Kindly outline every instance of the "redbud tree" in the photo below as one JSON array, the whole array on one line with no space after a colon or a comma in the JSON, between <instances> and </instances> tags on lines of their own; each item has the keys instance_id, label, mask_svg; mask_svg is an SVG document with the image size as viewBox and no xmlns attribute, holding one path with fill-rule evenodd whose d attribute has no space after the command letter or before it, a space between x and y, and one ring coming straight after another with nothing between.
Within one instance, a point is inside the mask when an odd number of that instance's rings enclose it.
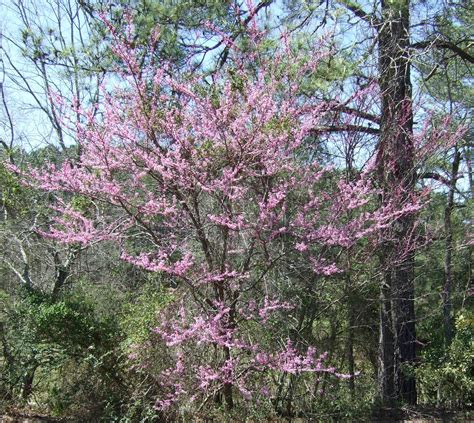
<instances>
[{"instance_id":1,"label":"redbud tree","mask_svg":"<svg viewBox=\"0 0 474 423\"><path fill-rule=\"evenodd\" d=\"M295 282L284 273L296 266L322 278L338 277L349 270L340 258L345 250L376 249L383 241L382 232L403 216L414 214L421 208L421 198L414 194L404 204L373 201L381 194L373 182L374 161L369 161L352 182L342 177L336 167L321 166L307 151L307 141L341 114L340 103L321 101L301 94L302 87L332 52L321 40L312 51L303 55L291 48L291 40L284 34L271 54L261 48L262 33L252 27L244 50L225 38L230 53L228 63L211 75L194 71L175 74L167 63L154 63L142 48L135 48L128 35L116 34L110 26L114 41L113 50L122 63L121 70L102 87L102 101L95 106L72 105L71 112L80 117L73 128L82 153L78 159L27 171L28 181L43 190L59 193L54 222L42 235L66 243L86 245L100 241L115 243L123 260L148 271L160 273L173 281L175 301L161 314L155 331L167 347L171 363L159 375L160 394L155 405L160 410L195 401L198 406L219 398L230 410L237 401L262 400L276 395L271 380L283 373L294 375L330 373L339 378L347 377L324 363L325 354L313 345L303 345L283 330L270 342L259 335L275 329L273 322L283 322L282 327L288 327L300 304L283 296L282 285ZM58 96L57 107L66 108ZM86 199L80 208L76 198ZM150 43L150 48L159 40L158 35Z\"/></svg>"}]
</instances>

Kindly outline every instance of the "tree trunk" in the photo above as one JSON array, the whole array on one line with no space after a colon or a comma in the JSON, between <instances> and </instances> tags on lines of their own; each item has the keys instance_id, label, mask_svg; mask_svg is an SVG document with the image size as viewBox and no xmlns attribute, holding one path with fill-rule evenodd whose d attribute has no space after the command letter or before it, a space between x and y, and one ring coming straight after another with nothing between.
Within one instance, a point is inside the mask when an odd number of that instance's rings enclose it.
<instances>
[{"instance_id":1,"label":"tree trunk","mask_svg":"<svg viewBox=\"0 0 474 423\"><path fill-rule=\"evenodd\" d=\"M33 385L36 369L37 371L38 365L34 363L33 367L29 368L26 372L23 379L22 396L23 401L27 401L31 395L33 391Z\"/></svg>"},{"instance_id":2,"label":"tree trunk","mask_svg":"<svg viewBox=\"0 0 474 423\"><path fill-rule=\"evenodd\" d=\"M469 145L466 149L466 153L465 158L467 170L468 178L469 191L469 195L471 199L474 199L474 190L473 175L472 162L474 158L474 148L470 147ZM469 141L471 141L470 138Z\"/></svg>"},{"instance_id":3,"label":"tree trunk","mask_svg":"<svg viewBox=\"0 0 474 423\"><path fill-rule=\"evenodd\" d=\"M444 268L444 283L442 295L443 305L444 330L445 340L445 347L447 348L450 344L453 336L452 307L451 293L452 291L452 260L453 242L452 213L454 209L454 197L456 186L459 167L461 159L461 155L456 145L455 149L450 178L450 184L444 216L445 244L446 249L445 253Z\"/></svg>"},{"instance_id":4,"label":"tree trunk","mask_svg":"<svg viewBox=\"0 0 474 423\"><path fill-rule=\"evenodd\" d=\"M417 400L416 385L416 380L412 368L416 363L416 341L415 322L414 299L414 255L412 252L409 257L401 264L396 267L395 272L396 290L394 293L395 312L396 318L396 370L395 374L397 382L397 399L402 400L411 405L415 405Z\"/></svg>"},{"instance_id":5,"label":"tree trunk","mask_svg":"<svg viewBox=\"0 0 474 423\"><path fill-rule=\"evenodd\" d=\"M2 345L3 359L5 363L4 367L7 380L5 391L3 393L3 399L7 402L13 400L13 387L11 375L12 375L14 364L14 359L11 351L6 337L6 333L5 324L0 321L0 340Z\"/></svg>"},{"instance_id":6,"label":"tree trunk","mask_svg":"<svg viewBox=\"0 0 474 423\"><path fill-rule=\"evenodd\" d=\"M395 382L395 337L392 311L391 290L391 281L389 271L383 278L380 294L379 341L378 368L378 380L381 399L384 404L391 404L394 400L396 395Z\"/></svg>"},{"instance_id":7,"label":"tree trunk","mask_svg":"<svg viewBox=\"0 0 474 423\"><path fill-rule=\"evenodd\" d=\"M379 80L382 108L381 113L380 136L377 157L379 181L383 190L382 203L394 202L400 207L410 200L414 187L415 179L413 157L413 129L412 92L410 78L410 63L408 55L409 37L409 0L400 0L396 1L382 0L381 5L382 18L378 28L379 70ZM402 399L410 404L416 404L416 391L415 378L403 371L404 366L414 364L416 359L414 295L414 254L405 252L406 243L412 234L413 224L413 217L402 217L391 230L391 239L382 255L383 259L384 279L381 289L379 380L382 401L388 403Z\"/></svg>"},{"instance_id":8,"label":"tree trunk","mask_svg":"<svg viewBox=\"0 0 474 423\"><path fill-rule=\"evenodd\" d=\"M348 329L346 349L347 358L349 374L351 376L349 380L349 389L353 400L355 397L355 371L354 348L354 343L355 317L355 310L353 296L352 283L349 273L346 277L346 296L348 304Z\"/></svg>"},{"instance_id":9,"label":"tree trunk","mask_svg":"<svg viewBox=\"0 0 474 423\"><path fill-rule=\"evenodd\" d=\"M230 382L225 382L223 388L223 392L226 408L228 411L232 410L234 405L232 389L233 389L233 384ZM230 360L231 356L229 347L224 347L224 352L225 358L226 360Z\"/></svg>"}]
</instances>

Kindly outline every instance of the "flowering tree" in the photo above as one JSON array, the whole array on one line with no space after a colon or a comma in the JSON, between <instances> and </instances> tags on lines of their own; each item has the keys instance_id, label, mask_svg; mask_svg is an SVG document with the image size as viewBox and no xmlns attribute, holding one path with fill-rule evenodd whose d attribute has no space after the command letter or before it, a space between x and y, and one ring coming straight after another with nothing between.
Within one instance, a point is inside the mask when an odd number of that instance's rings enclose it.
<instances>
[{"instance_id":1,"label":"flowering tree","mask_svg":"<svg viewBox=\"0 0 474 423\"><path fill-rule=\"evenodd\" d=\"M331 52L321 41L310 56L299 56L286 36L282 36L282 46L270 55L259 49L261 34L254 25L249 31L249 46L244 50L225 39L233 60L213 76L193 73L174 76L168 64L155 65L125 37L114 34L114 51L125 66L118 76L103 87L103 103L89 109L75 104L72 112L80 117L75 129L81 149L80 159L26 172L30 182L46 191L65 193L57 205L55 223L42 235L66 243L86 245L99 241L116 242L123 260L150 271L168 275L178 287L175 301L160 317L160 324L155 330L169 349L173 362L160 376L161 393L155 406L162 410L182 401L223 400L230 410L237 398L272 397L270 378L280 373L292 374L329 372L340 378L346 377L324 363L325 355L310 345L303 345L286 333L287 342L263 342L259 335L273 327L272 322L289 320L299 305L283 295L282 282L291 281L289 269L295 267L322 277L335 277L348 270L339 258L344 251L382 246L381 231L403 217L417 213L423 198L414 194L401 201L373 201L380 193L373 185L374 160L369 162L354 182L338 176L337 168L319 166L305 151L304 143L310 135L326 130L328 121L341 114L341 103L317 101L300 95L302 86ZM344 120L350 128L350 114Z\"/></svg>"}]
</instances>

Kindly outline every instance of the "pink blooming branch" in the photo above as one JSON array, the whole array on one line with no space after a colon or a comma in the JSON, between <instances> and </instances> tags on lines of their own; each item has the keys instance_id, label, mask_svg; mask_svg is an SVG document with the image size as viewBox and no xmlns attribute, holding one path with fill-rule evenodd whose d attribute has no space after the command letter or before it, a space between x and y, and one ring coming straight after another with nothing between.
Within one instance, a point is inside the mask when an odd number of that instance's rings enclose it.
<instances>
[{"instance_id":1,"label":"pink blooming branch","mask_svg":"<svg viewBox=\"0 0 474 423\"><path fill-rule=\"evenodd\" d=\"M44 237L67 244L76 243L86 246L98 242L108 240L116 240L123 229L130 225L125 221L117 221L110 224L106 224L99 225L97 217L93 220L86 218L82 213L78 212L70 205L64 206L57 206L53 208L60 215L53 217L54 226L47 232L39 230L37 232Z\"/></svg>"}]
</instances>

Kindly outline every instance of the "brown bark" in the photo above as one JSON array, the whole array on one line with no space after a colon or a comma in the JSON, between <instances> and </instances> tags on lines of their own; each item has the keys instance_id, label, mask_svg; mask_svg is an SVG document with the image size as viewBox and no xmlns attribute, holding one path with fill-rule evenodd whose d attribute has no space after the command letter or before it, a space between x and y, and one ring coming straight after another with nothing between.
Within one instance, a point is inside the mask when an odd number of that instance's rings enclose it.
<instances>
[{"instance_id":1,"label":"brown bark","mask_svg":"<svg viewBox=\"0 0 474 423\"><path fill-rule=\"evenodd\" d=\"M412 93L410 78L409 43L409 0L389 1L381 0L382 18L378 26L379 72L379 80L382 108L381 112L380 135L377 160L379 181L383 189L382 202L393 202L400 207L409 200L414 188L415 176L414 172L412 135L413 131ZM382 263L384 270L384 278L381 289L379 376L381 400L388 404L402 399L410 404L416 404L416 391L415 378L403 371L405 366L414 364L416 359L416 343L414 297L414 255L402 253L413 229L413 217L404 217L399 220L392 230L391 237L394 241L388 242L382 255Z\"/></svg>"}]
</instances>

